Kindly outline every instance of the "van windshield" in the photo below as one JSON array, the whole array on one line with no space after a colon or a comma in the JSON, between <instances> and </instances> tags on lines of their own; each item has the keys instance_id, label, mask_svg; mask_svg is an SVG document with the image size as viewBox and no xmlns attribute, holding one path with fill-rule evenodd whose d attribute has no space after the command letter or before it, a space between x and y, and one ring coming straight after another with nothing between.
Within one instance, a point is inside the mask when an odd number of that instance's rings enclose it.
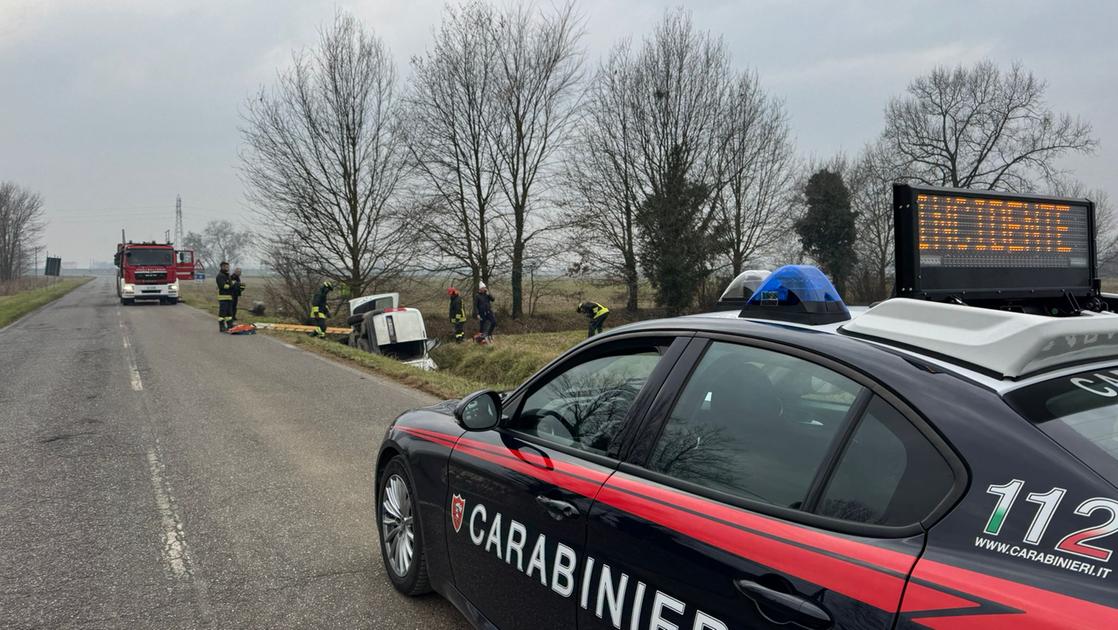
<instances>
[{"instance_id":1,"label":"van windshield","mask_svg":"<svg viewBox=\"0 0 1118 630\"><path fill-rule=\"evenodd\" d=\"M1053 439L1113 484L1118 486L1118 369L1105 368L1052 379L1008 393L1005 398L1009 404Z\"/></svg>"}]
</instances>

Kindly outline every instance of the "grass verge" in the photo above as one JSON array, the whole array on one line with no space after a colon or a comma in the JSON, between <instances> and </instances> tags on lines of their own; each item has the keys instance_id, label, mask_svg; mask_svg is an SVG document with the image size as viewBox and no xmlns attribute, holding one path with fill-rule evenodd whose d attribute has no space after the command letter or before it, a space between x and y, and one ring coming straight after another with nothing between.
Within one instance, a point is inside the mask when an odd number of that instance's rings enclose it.
<instances>
[{"instance_id":1,"label":"grass verge","mask_svg":"<svg viewBox=\"0 0 1118 630\"><path fill-rule=\"evenodd\" d=\"M515 335L498 335L494 344L485 346L472 343L455 344L445 343L432 351L431 355L441 370L477 382L481 382L496 390L507 390L517 386L553 359L585 338L585 334L579 330L549 333L531 333Z\"/></svg>"},{"instance_id":2,"label":"grass verge","mask_svg":"<svg viewBox=\"0 0 1118 630\"><path fill-rule=\"evenodd\" d=\"M217 317L218 304L216 283L212 277L201 282L191 281L180 281L180 301ZM258 317L251 314L248 310L256 300L263 299L265 278L245 277L245 293L240 297L237 318L238 323L276 323L282 320L272 314Z\"/></svg>"},{"instance_id":3,"label":"grass verge","mask_svg":"<svg viewBox=\"0 0 1118 630\"><path fill-rule=\"evenodd\" d=\"M281 332L268 332L306 350L337 359L442 398L459 398L469 393L487 388L501 391L513 389L547 363L584 338L580 331L499 336L493 346L482 346L475 344L444 344L432 352L432 357L440 367L435 371L424 371L383 356L372 354L329 340L313 338L302 334Z\"/></svg>"},{"instance_id":4,"label":"grass verge","mask_svg":"<svg viewBox=\"0 0 1118 630\"><path fill-rule=\"evenodd\" d=\"M339 360L442 398L458 398L473 391L488 388L500 391L514 388L551 360L583 339L586 332L575 331L513 334L498 334L494 345L486 346L470 343L445 343L430 354L440 368L435 371L424 371L383 356L366 353L331 340L321 340L301 334L276 331L266 331L304 349ZM216 316L217 310L216 290L211 280L203 283L182 283L181 299L184 303ZM247 289L241 300L241 305L250 305L257 296L262 295L266 279L246 278ZM254 317L242 306L237 320L247 323L274 322L283 319L274 317ZM428 325L429 334L438 335Z\"/></svg>"},{"instance_id":5,"label":"grass verge","mask_svg":"<svg viewBox=\"0 0 1118 630\"><path fill-rule=\"evenodd\" d=\"M269 333L281 338L290 343L321 355L339 359L376 374L386 376L407 385L441 398L459 398L471 392L490 387L490 384L442 371L425 371L402 363L390 358L365 352L333 341L313 338L303 334L279 332Z\"/></svg>"},{"instance_id":6,"label":"grass verge","mask_svg":"<svg viewBox=\"0 0 1118 630\"><path fill-rule=\"evenodd\" d=\"M78 287L93 279L92 277L81 277L79 278L63 278L44 287L18 292L11 295L0 296L0 328L4 327L34 310L62 297Z\"/></svg>"}]
</instances>

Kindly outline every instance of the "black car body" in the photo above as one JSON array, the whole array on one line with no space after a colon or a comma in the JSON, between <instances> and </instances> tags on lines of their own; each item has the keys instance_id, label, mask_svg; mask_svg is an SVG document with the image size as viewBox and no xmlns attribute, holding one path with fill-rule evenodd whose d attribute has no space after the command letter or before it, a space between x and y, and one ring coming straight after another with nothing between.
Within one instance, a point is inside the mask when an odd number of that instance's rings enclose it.
<instances>
[{"instance_id":1,"label":"black car body","mask_svg":"<svg viewBox=\"0 0 1118 630\"><path fill-rule=\"evenodd\" d=\"M1115 450L1107 450L1118 416L1118 361L1096 361L1010 380L924 352L843 334L839 325L814 326L752 320L722 313L641 323L617 329L578 345L501 399L501 419L494 428L465 430L456 401L404 413L388 431L377 462L377 506L387 572L399 590L414 593L431 588L451 600L476 627L523 628L711 629L784 627L831 628L1118 628L1118 594L1111 559L1118 523ZM1060 407L1036 402L1057 399L1071 413L1103 411L1094 442L1060 422ZM408 490L409 514L385 514L398 509L385 486L395 479ZM393 537L411 535L411 563L401 572L388 556L409 557ZM747 420L720 421L735 410Z\"/></svg>"}]
</instances>

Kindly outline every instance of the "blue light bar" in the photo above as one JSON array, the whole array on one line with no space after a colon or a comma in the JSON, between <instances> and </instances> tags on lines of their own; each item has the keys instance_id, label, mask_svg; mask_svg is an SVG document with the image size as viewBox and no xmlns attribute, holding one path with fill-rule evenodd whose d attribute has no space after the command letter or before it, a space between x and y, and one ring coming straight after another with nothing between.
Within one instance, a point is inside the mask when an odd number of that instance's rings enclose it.
<instances>
[{"instance_id":1,"label":"blue light bar","mask_svg":"<svg viewBox=\"0 0 1118 630\"><path fill-rule=\"evenodd\" d=\"M849 312L834 286L818 268L805 265L789 265L780 268L771 274L750 298L740 313L741 317L787 321L808 324L826 324L850 320Z\"/></svg>"}]
</instances>

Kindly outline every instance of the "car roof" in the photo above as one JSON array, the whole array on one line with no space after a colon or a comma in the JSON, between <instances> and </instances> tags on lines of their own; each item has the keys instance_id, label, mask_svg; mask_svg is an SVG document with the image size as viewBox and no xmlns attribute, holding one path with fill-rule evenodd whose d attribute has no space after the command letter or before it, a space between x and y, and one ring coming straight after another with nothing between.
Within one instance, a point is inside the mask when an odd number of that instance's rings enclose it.
<instances>
[{"instance_id":1,"label":"car roof","mask_svg":"<svg viewBox=\"0 0 1118 630\"><path fill-rule=\"evenodd\" d=\"M913 328L924 328L923 347L885 338L878 338L858 332L872 328L856 325L860 320L873 324L875 307L849 306L851 319L843 322L813 325L751 317L741 317L737 311L721 311L639 322L616 328L610 333L631 332L646 330L684 331L733 334L800 345L829 355L841 354L846 350L863 349L860 355L876 350L889 355L907 357L949 373L1000 395L1042 381L1116 365L1118 359L1111 356L1099 357L1095 360L1089 356L1072 364L1044 364L1036 371L1012 375L960 358L964 345L943 331L937 331L944 340L936 348L937 332L921 322L913 322ZM1090 327L1097 327L1101 322L1118 330L1118 319L1107 313L1105 319L1094 317ZM1061 319L1029 316L1054 323L1053 334L1064 334L1069 329L1066 324L1060 326ZM1033 328L1025 333L1037 338L1037 328L1044 324L1034 321ZM993 365L1006 364L1006 357L993 356ZM1012 348L1013 343L1020 343L1020 338L1010 338L1003 347ZM1019 355L1011 355L1008 361L1020 361ZM980 357L983 362L992 363L990 358ZM987 309L959 307L978 311Z\"/></svg>"}]
</instances>

